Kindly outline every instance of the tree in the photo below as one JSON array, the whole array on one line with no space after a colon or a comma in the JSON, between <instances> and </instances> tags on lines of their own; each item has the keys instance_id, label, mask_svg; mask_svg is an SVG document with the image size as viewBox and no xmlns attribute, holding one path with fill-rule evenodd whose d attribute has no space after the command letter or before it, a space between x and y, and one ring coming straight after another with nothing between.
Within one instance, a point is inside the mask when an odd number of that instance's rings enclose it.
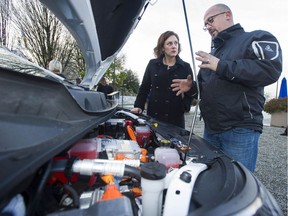
<instances>
[{"instance_id":1,"label":"tree","mask_svg":"<svg viewBox=\"0 0 288 216\"><path fill-rule=\"evenodd\" d=\"M124 81L125 85L126 83L126 87L127 93L125 94L132 95L136 95L138 93L139 87L139 81L138 77L133 71L129 69L130 70L125 69L127 70L124 70L124 72L126 75L126 79Z\"/></svg>"},{"instance_id":2,"label":"tree","mask_svg":"<svg viewBox=\"0 0 288 216\"><path fill-rule=\"evenodd\" d=\"M58 59L62 64L63 71L67 78L75 78L79 77L79 72L85 70L83 69L83 64L78 65L79 61L84 61L82 54L76 42L72 36L68 31L52 12L38 1L31 1L20 0L12 2L12 20L17 29L20 36L23 42L23 49L32 59L36 63L43 67L47 68L47 66L52 59Z\"/></svg>"},{"instance_id":3,"label":"tree","mask_svg":"<svg viewBox=\"0 0 288 216\"><path fill-rule=\"evenodd\" d=\"M110 66L106 72L105 75L112 83L114 90L119 90L123 91L124 94L128 95L132 94L133 95L137 94L139 87L139 81L137 75L131 70L125 69L124 66L126 60L126 56L123 54L121 55L116 57L114 61Z\"/></svg>"},{"instance_id":4,"label":"tree","mask_svg":"<svg viewBox=\"0 0 288 216\"><path fill-rule=\"evenodd\" d=\"M5 46L9 45L8 44L8 30L9 26L8 24L10 20L10 16L9 9L11 6L11 1L7 0L1 0L0 7L0 45Z\"/></svg>"},{"instance_id":5,"label":"tree","mask_svg":"<svg viewBox=\"0 0 288 216\"><path fill-rule=\"evenodd\" d=\"M106 77L111 81L112 81L112 85L114 86L114 88L120 84L116 82L117 78L116 79L118 73L120 72L124 69L125 59L126 58L125 55L119 55L121 56L116 56L116 57L112 63L107 70L105 74Z\"/></svg>"}]
</instances>

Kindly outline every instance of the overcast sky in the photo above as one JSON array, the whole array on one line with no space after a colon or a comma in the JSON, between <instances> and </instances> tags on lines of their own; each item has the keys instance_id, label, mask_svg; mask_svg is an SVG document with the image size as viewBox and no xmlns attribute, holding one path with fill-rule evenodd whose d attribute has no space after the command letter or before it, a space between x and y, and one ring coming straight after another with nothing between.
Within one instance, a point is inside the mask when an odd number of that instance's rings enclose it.
<instances>
[{"instance_id":1,"label":"overcast sky","mask_svg":"<svg viewBox=\"0 0 288 216\"><path fill-rule=\"evenodd\" d=\"M192 44L193 53L199 50L210 52L210 43L211 39L210 35L202 30L203 24L203 16L206 10L211 6L217 3L225 3L231 8L234 18L234 23L240 23L246 32L260 29L268 31L277 37L282 49L283 55L283 71L280 80L285 76L288 80L288 31L287 27L288 13L288 4L287 0L262 1L258 0L225 0L221 1L209 0L185 0L186 10L187 13ZM159 35L168 30L174 31L179 35L182 48L180 55L182 59L190 63L193 70L193 65L184 13L182 0L157 0L154 5L149 5L146 11L138 25L124 46L121 52L126 55L126 68L130 69L136 72L141 82L146 67L150 59L154 58L153 53L153 49L156 45ZM265 94L275 98L277 85L276 83L265 88ZM195 60L196 68L196 72L198 72L198 66L199 62Z\"/></svg>"}]
</instances>

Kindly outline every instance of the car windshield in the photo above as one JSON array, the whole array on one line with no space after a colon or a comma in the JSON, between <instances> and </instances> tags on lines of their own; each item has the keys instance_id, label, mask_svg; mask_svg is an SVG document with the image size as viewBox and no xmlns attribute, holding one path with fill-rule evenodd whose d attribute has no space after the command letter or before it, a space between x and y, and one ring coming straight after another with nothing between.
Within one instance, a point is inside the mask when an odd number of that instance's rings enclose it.
<instances>
[{"instance_id":1,"label":"car windshield","mask_svg":"<svg viewBox=\"0 0 288 216\"><path fill-rule=\"evenodd\" d=\"M13 53L6 48L4 47L0 47L0 68L12 70L18 72L27 74L40 77L43 77L57 81L64 81L65 79L57 75L52 72L45 69L35 64L34 64L28 60Z\"/></svg>"}]
</instances>

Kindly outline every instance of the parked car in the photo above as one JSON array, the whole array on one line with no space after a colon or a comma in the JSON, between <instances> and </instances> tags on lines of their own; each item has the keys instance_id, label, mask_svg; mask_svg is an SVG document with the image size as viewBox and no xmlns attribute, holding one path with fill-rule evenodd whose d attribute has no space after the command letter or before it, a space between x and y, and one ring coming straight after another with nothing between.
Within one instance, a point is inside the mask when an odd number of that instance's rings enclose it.
<instances>
[{"instance_id":1,"label":"parked car","mask_svg":"<svg viewBox=\"0 0 288 216\"><path fill-rule=\"evenodd\" d=\"M0 48L0 90L1 88L0 125L1 136L0 143L0 215L27 215L31 216L56 215L150 215L246 215L283 215L275 200L256 177L240 163L231 159L218 149L213 147L200 137L184 129L158 121L145 115L134 115L129 111L118 106L118 100L107 100L103 93L90 90L99 81L138 23L148 1L142 0L107 0L103 1L93 0L82 1L74 0L41 0L69 29L81 47L88 70L81 84L75 85L49 71L13 54L3 47Z\"/></svg>"}]
</instances>

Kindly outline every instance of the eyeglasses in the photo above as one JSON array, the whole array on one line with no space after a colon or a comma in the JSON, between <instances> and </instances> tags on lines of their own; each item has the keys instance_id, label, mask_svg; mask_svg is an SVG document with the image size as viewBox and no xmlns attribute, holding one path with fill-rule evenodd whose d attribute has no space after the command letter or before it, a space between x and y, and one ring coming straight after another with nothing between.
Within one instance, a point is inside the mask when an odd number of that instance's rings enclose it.
<instances>
[{"instance_id":1,"label":"eyeglasses","mask_svg":"<svg viewBox=\"0 0 288 216\"><path fill-rule=\"evenodd\" d=\"M214 18L218 16L219 15L226 13L226 11L224 12L222 12L212 16L210 16L204 24L203 30L206 31L207 31L207 25L211 25L214 21Z\"/></svg>"}]
</instances>

